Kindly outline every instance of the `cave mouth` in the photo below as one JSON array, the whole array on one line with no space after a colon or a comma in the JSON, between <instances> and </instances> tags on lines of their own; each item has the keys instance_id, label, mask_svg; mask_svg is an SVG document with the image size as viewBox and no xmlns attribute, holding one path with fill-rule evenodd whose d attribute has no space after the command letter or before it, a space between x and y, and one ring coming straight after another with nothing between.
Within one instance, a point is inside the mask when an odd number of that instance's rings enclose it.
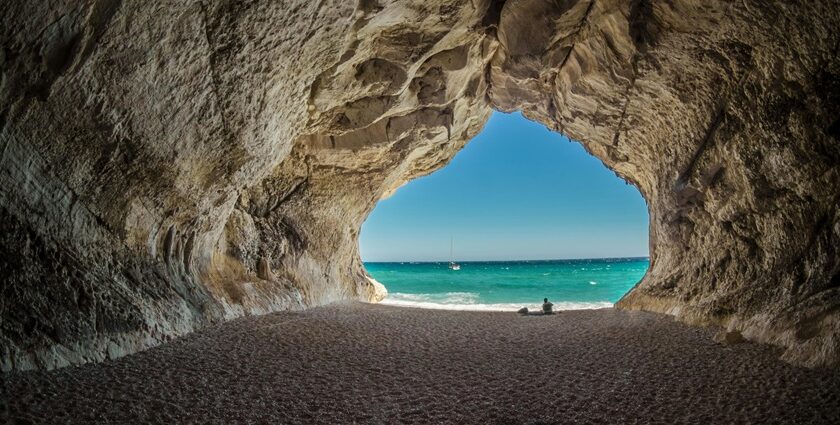
<instances>
[{"instance_id":1,"label":"cave mouth","mask_svg":"<svg viewBox=\"0 0 840 425\"><path fill-rule=\"evenodd\" d=\"M624 181L584 149L582 145L517 113L494 112L485 126L444 168L408 183L391 196L380 201L363 226L358 244L366 272L388 289L385 304L438 309L515 311L522 307L537 308L546 296L561 310L610 307L642 279L648 268L648 214L646 202L635 186Z\"/></svg>"}]
</instances>

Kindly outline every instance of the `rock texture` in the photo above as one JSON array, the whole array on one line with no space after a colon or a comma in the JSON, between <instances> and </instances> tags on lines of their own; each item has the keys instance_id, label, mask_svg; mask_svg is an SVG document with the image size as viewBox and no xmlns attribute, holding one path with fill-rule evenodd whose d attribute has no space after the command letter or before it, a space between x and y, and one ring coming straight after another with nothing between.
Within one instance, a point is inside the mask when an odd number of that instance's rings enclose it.
<instances>
[{"instance_id":1,"label":"rock texture","mask_svg":"<svg viewBox=\"0 0 840 425\"><path fill-rule=\"evenodd\" d=\"M840 11L832 0L778 2L565 0L452 1L434 0L143 2L20 1L4 8L0 30L0 239L0 365L3 370L47 368L117 357L212 323L244 315L319 305L343 299L377 300L383 289L366 275L358 255L358 230L375 203L407 181L441 167L479 130L492 109L524 111L525 115L575 139L644 194L651 213L651 270L618 306L669 313L692 323L721 325L750 339L786 347L784 359L810 367L840 365L840 61L837 54Z\"/></svg>"}]
</instances>

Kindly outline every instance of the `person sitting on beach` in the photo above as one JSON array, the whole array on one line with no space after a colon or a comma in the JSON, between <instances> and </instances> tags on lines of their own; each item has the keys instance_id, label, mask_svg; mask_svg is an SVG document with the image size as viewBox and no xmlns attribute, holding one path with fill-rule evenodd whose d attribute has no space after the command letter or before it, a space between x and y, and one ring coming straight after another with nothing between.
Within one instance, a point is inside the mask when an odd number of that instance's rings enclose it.
<instances>
[{"instance_id":1,"label":"person sitting on beach","mask_svg":"<svg viewBox=\"0 0 840 425\"><path fill-rule=\"evenodd\" d=\"M547 298L544 298L544 302L542 306L543 314L553 314L553 304L549 302Z\"/></svg>"}]
</instances>

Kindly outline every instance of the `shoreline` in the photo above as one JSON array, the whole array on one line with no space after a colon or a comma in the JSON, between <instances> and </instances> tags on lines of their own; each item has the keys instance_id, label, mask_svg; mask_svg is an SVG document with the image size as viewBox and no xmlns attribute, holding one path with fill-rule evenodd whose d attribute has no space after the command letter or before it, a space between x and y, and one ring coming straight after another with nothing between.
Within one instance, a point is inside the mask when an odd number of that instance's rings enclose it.
<instances>
[{"instance_id":1,"label":"shoreline","mask_svg":"<svg viewBox=\"0 0 840 425\"><path fill-rule=\"evenodd\" d=\"M521 308L526 307L531 311L541 310L541 303L494 303L454 304L420 301L398 300L389 300L387 297L375 304L397 307L431 310L462 311L481 311L494 312L515 313ZM555 313L566 311L610 309L614 308L615 304L607 301L599 302L582 302L558 301L553 303Z\"/></svg>"}]
</instances>

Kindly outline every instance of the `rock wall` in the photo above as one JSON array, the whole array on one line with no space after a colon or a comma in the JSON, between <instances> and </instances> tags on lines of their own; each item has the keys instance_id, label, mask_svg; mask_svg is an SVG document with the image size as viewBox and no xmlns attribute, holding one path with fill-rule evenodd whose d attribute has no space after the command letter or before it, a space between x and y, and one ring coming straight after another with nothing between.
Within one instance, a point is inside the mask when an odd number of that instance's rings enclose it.
<instances>
[{"instance_id":1,"label":"rock wall","mask_svg":"<svg viewBox=\"0 0 840 425\"><path fill-rule=\"evenodd\" d=\"M481 129L492 109L515 110L577 140L623 178L637 186L648 201L651 215L651 270L618 307L667 312L692 323L722 325L750 339L784 346L786 360L809 366L840 365L840 143L840 61L837 56L840 12L832 1L787 2L544 0L433 0L146 2L68 0L61 2L20 1L2 11L0 103L0 276L0 366L4 371L55 367L122 356L207 325L243 315L302 308L345 299L380 300L384 290L366 275L358 255L358 230L375 203L409 180L440 168Z\"/></svg>"},{"instance_id":2,"label":"rock wall","mask_svg":"<svg viewBox=\"0 0 840 425\"><path fill-rule=\"evenodd\" d=\"M643 281L618 303L619 308L650 310L674 315L690 323L721 325L750 339L785 346L784 359L807 366L840 365L840 132L840 94L837 25L840 9L828 2L806 2L782 5L771 2L568 2L561 6L539 1L517 1L504 4L497 34L502 46L492 61L490 96L495 106L506 111L522 107L527 115L577 140L622 177L636 185L648 201L651 221L651 267Z\"/></svg>"}]
</instances>

